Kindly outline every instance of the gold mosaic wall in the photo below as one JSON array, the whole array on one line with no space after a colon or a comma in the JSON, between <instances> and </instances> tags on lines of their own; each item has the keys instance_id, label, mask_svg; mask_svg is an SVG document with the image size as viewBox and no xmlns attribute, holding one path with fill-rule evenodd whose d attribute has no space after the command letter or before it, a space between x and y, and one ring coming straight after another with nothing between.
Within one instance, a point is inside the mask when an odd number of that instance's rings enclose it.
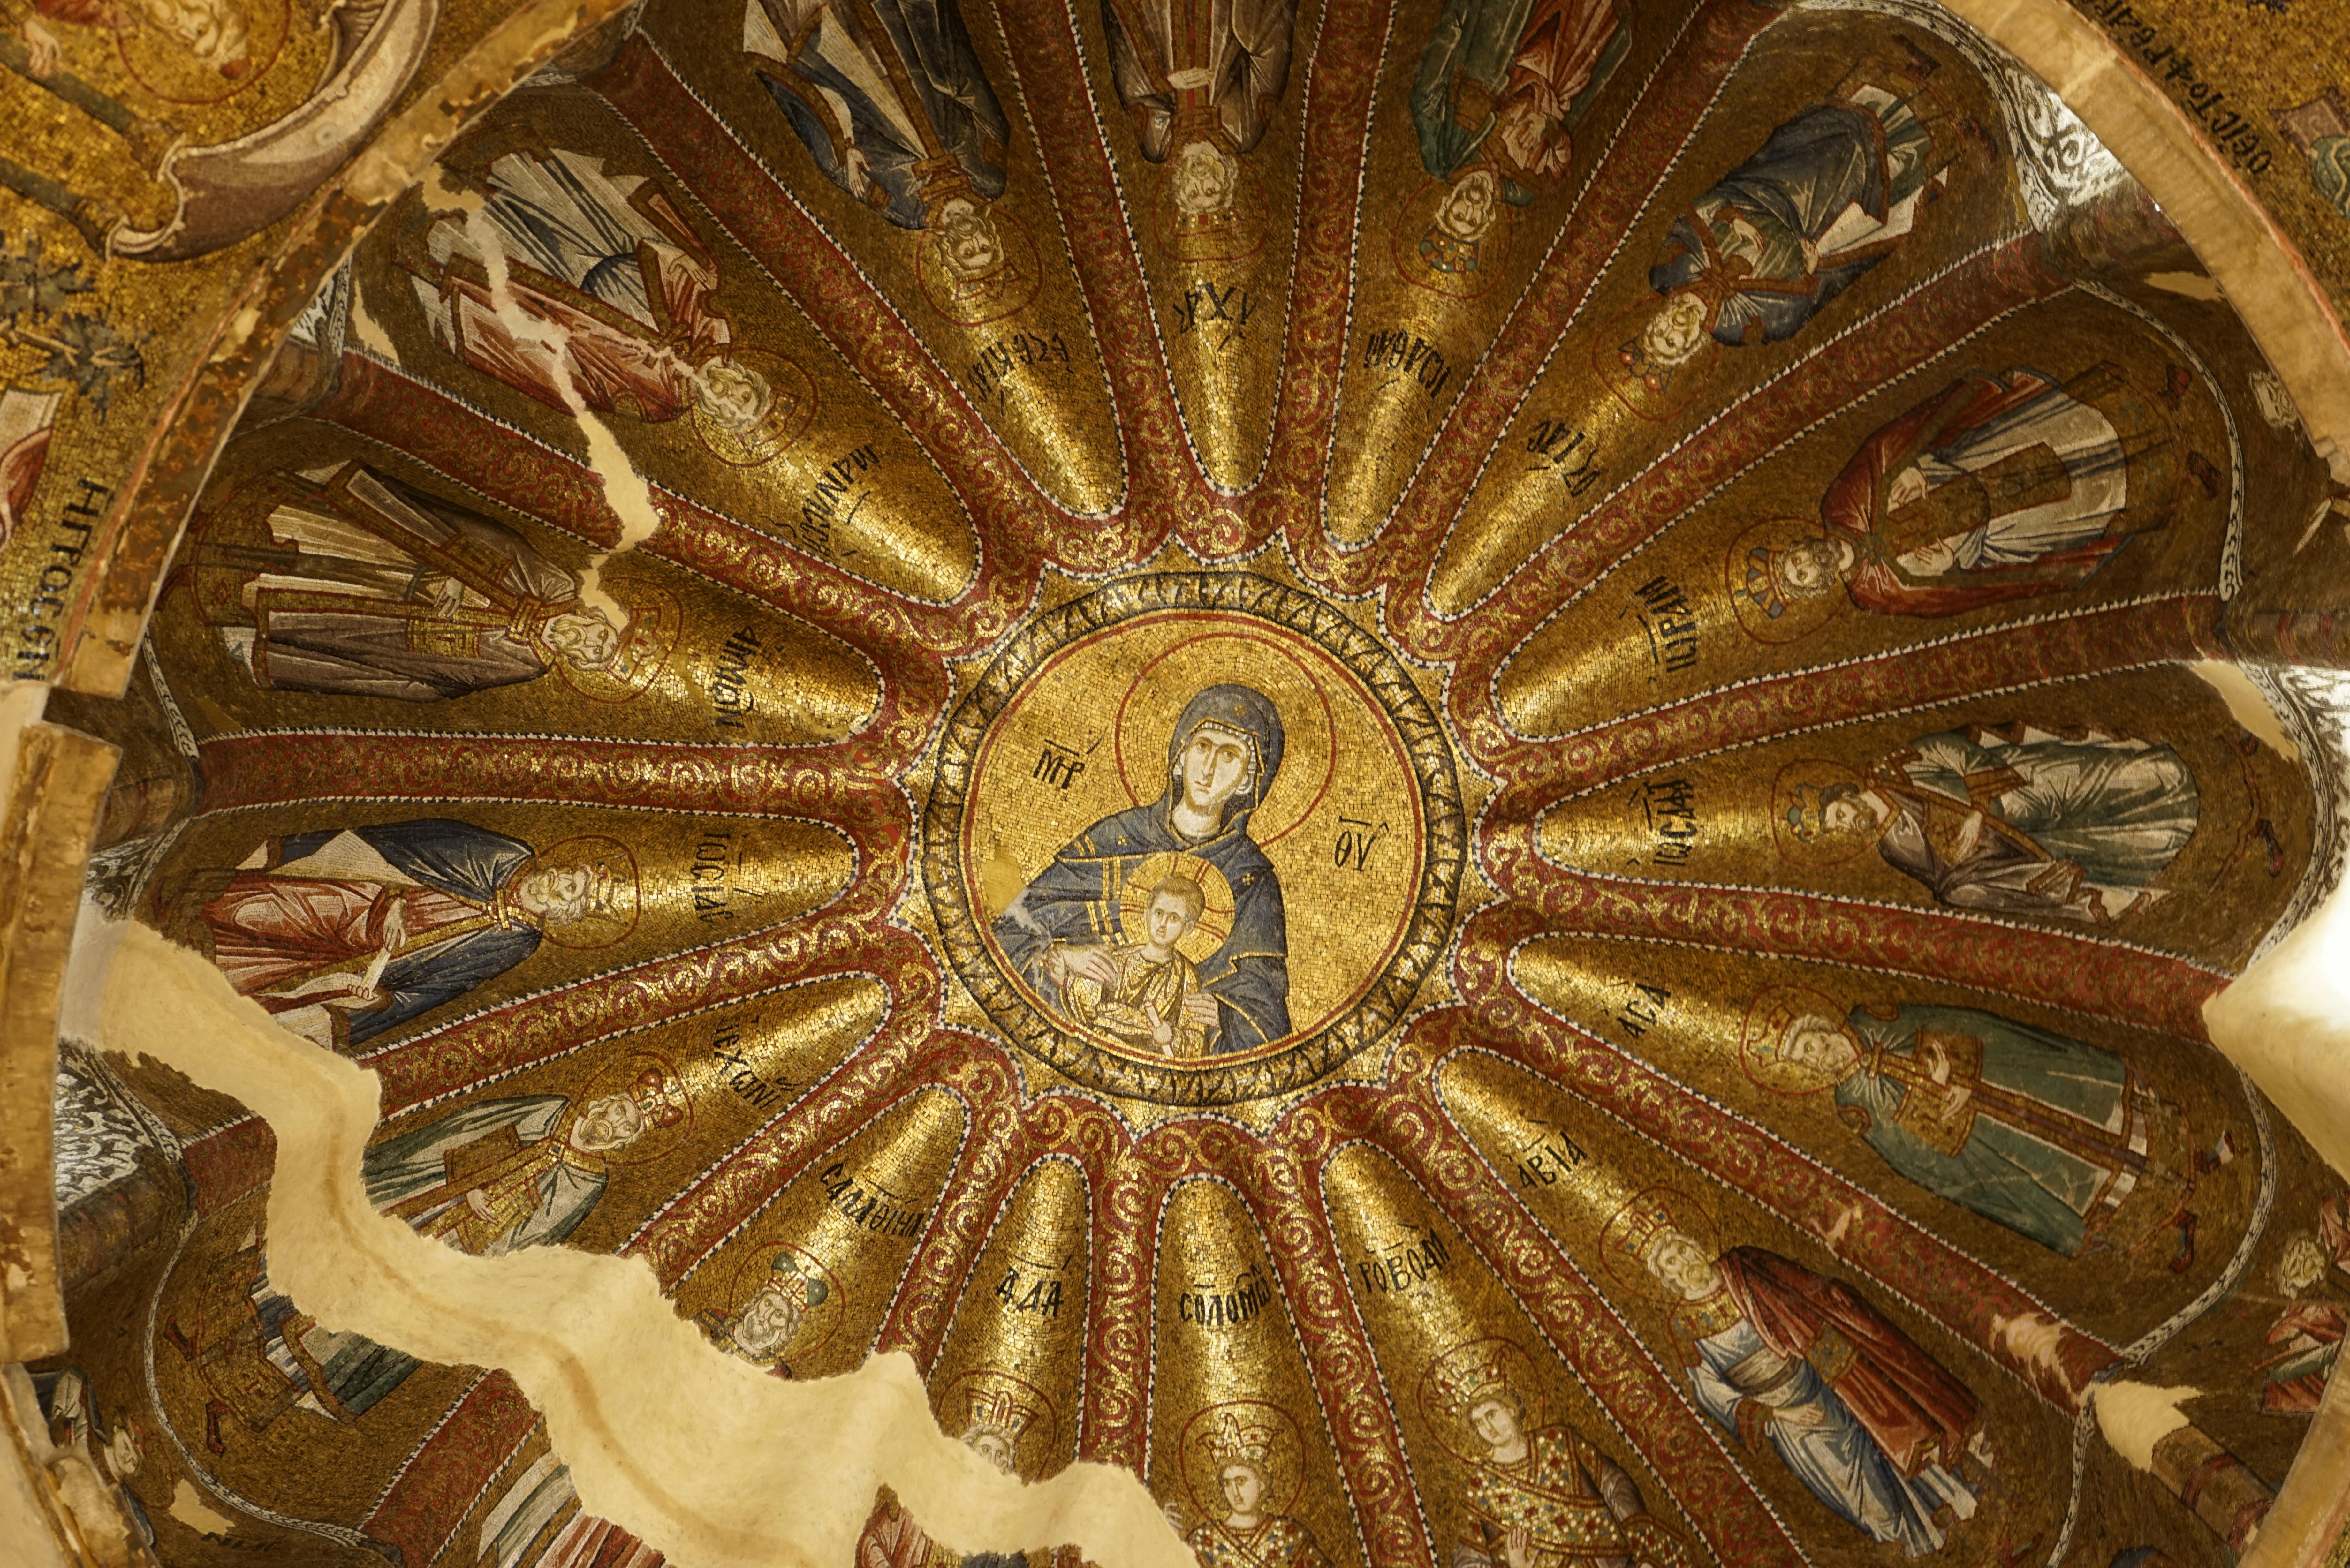
<instances>
[{"instance_id":1,"label":"gold mosaic wall","mask_svg":"<svg viewBox=\"0 0 2350 1568\"><path fill-rule=\"evenodd\" d=\"M2233 1563L2274 1505L2350 1326L2350 1191L2204 1035L2200 1004L2308 911L2339 870L2339 824L2307 670L2339 666L2340 493L2285 387L2157 206L2011 58L1933 6L1473 0L1166 6L657 0L558 57L441 151L290 325L175 544L122 701L58 696L49 714L122 745L88 898L198 951L300 1044L373 1069L384 1116L361 1165L370 1204L465 1253L564 1247L641 1260L711 1351L799 1381L907 1351L946 1431L1025 1479L1097 1459L1139 1475L1206 1568L1340 1565ZM270 1277L268 1128L164 1066L70 1045L60 1079L62 1246L74 1348L33 1380L52 1438L125 1490L156 1562L648 1566L662 1547L587 1509L512 1376L424 1361L312 1316ZM190 259L70 264L81 187L4 166L41 212L12 264L19 530L5 559L39 577L90 430L127 431L203 318L140 313L137 278L250 269L268 226ZM153 93L168 64L258 126L299 123L307 24L201 9L110 24L23 23L11 92ZM2147 1454L2100 1434L2101 1389L2199 1390ZM885 1493L857 1545L859 1568L956 1558Z\"/></svg>"}]
</instances>

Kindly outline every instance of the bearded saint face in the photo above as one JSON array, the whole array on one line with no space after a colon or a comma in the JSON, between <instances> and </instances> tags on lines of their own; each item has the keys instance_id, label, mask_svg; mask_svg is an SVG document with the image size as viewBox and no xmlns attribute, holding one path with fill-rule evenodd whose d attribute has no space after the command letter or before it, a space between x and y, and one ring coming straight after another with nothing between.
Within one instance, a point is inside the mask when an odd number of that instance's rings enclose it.
<instances>
[{"instance_id":1,"label":"bearded saint face","mask_svg":"<svg viewBox=\"0 0 2350 1568\"><path fill-rule=\"evenodd\" d=\"M546 642L565 662L579 670L600 670L609 666L619 653L621 636L601 609L590 608L584 611L556 616L548 621L545 633Z\"/></svg>"},{"instance_id":2,"label":"bearded saint face","mask_svg":"<svg viewBox=\"0 0 2350 1568\"><path fill-rule=\"evenodd\" d=\"M1844 553L1837 541L1824 536L1801 540L1778 552L1772 567L1779 590L1790 599L1804 599L1820 597L1832 591L1841 579Z\"/></svg>"},{"instance_id":3,"label":"bearded saint face","mask_svg":"<svg viewBox=\"0 0 2350 1568\"><path fill-rule=\"evenodd\" d=\"M1236 161L1209 141L1187 143L1178 153L1173 182L1175 206L1184 216L1201 217L1229 210L1234 198L1238 172Z\"/></svg>"},{"instance_id":4,"label":"bearded saint face","mask_svg":"<svg viewBox=\"0 0 2350 1568\"><path fill-rule=\"evenodd\" d=\"M727 432L740 435L751 431L764 420L775 401L772 389L764 378L752 367L731 361L714 360L694 371L691 382L692 394L698 410Z\"/></svg>"},{"instance_id":5,"label":"bearded saint face","mask_svg":"<svg viewBox=\"0 0 2350 1568\"><path fill-rule=\"evenodd\" d=\"M1669 368L1686 362L1695 355L1706 337L1706 308L1703 301L1692 293L1674 294L1644 328L1640 338L1644 356L1651 365Z\"/></svg>"},{"instance_id":6,"label":"bearded saint face","mask_svg":"<svg viewBox=\"0 0 2350 1568\"><path fill-rule=\"evenodd\" d=\"M585 1152L598 1153L617 1150L634 1143L645 1131L647 1121L641 1106L634 1097L626 1094L613 1094L591 1100L581 1112L571 1136L571 1142Z\"/></svg>"},{"instance_id":7,"label":"bearded saint face","mask_svg":"<svg viewBox=\"0 0 2350 1568\"><path fill-rule=\"evenodd\" d=\"M1643 1262L1656 1278L1688 1300L1700 1300L1720 1287L1720 1276L1706 1249L1684 1233L1668 1229L1651 1244Z\"/></svg>"},{"instance_id":8,"label":"bearded saint face","mask_svg":"<svg viewBox=\"0 0 2350 1568\"><path fill-rule=\"evenodd\" d=\"M200 63L215 67L231 78L240 78L250 69L248 36L243 17L232 0L141 0L140 9L147 20L189 51Z\"/></svg>"},{"instance_id":9,"label":"bearded saint face","mask_svg":"<svg viewBox=\"0 0 2350 1568\"><path fill-rule=\"evenodd\" d=\"M780 1354L795 1335L806 1313L806 1285L795 1274L788 1279L770 1279L741 1310L729 1334L736 1351L751 1360L766 1360Z\"/></svg>"},{"instance_id":10,"label":"bearded saint face","mask_svg":"<svg viewBox=\"0 0 2350 1568\"><path fill-rule=\"evenodd\" d=\"M1884 819L1857 788L1850 785L1841 785L1824 794L1821 806L1821 820L1824 830L1831 834L1873 834L1884 826Z\"/></svg>"},{"instance_id":11,"label":"bearded saint face","mask_svg":"<svg viewBox=\"0 0 2350 1568\"><path fill-rule=\"evenodd\" d=\"M1790 1064L1832 1080L1839 1077L1858 1060L1858 1051L1844 1027L1835 1020L1820 1016L1807 1016L1797 1019L1787 1027L1781 1048L1782 1058Z\"/></svg>"},{"instance_id":12,"label":"bearded saint face","mask_svg":"<svg viewBox=\"0 0 2350 1568\"><path fill-rule=\"evenodd\" d=\"M548 926L573 924L588 916L594 875L586 866L569 865L535 867L525 874L516 886L516 901L525 912L536 916Z\"/></svg>"},{"instance_id":13,"label":"bearded saint face","mask_svg":"<svg viewBox=\"0 0 2350 1568\"><path fill-rule=\"evenodd\" d=\"M2297 1295L2324 1278L2328 1264L2324 1250L2311 1237L2302 1236L2293 1239L2287 1246L2276 1267L2276 1281L2281 1293L2288 1296Z\"/></svg>"},{"instance_id":14,"label":"bearded saint face","mask_svg":"<svg viewBox=\"0 0 2350 1568\"><path fill-rule=\"evenodd\" d=\"M1013 1472L1015 1456L1014 1444L1002 1433L992 1430L976 1430L966 1437L967 1445L1000 1472L1008 1474Z\"/></svg>"},{"instance_id":15,"label":"bearded saint face","mask_svg":"<svg viewBox=\"0 0 2350 1568\"><path fill-rule=\"evenodd\" d=\"M1492 226L1497 214L1498 191L1496 178L1490 170L1477 169L1463 176L1451 188L1438 214L1438 224L1452 238L1466 244L1478 242Z\"/></svg>"},{"instance_id":16,"label":"bearded saint face","mask_svg":"<svg viewBox=\"0 0 2350 1568\"><path fill-rule=\"evenodd\" d=\"M1001 244L992 220L972 203L959 199L947 202L941 213L939 234L940 251L951 268L962 278L972 281L993 272L1003 263Z\"/></svg>"}]
</instances>

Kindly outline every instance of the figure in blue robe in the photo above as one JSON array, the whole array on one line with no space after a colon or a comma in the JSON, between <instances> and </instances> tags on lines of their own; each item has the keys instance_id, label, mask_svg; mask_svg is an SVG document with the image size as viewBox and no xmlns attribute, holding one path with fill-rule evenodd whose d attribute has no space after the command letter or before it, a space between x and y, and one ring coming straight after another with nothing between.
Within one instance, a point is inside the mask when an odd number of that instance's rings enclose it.
<instances>
[{"instance_id":1,"label":"figure in blue robe","mask_svg":"<svg viewBox=\"0 0 2350 1568\"><path fill-rule=\"evenodd\" d=\"M426 1235L473 1256L491 1256L565 1241L593 1211L608 1188L607 1155L629 1147L652 1126L674 1126L683 1116L682 1091L673 1079L654 1071L622 1091L591 1099L576 1116L566 1096L539 1095L482 1100L366 1148L361 1171L369 1202ZM270 1282L265 1257L257 1257L249 1293L267 1357L286 1380L291 1402L339 1420L356 1419L400 1386L421 1363L357 1333L321 1326Z\"/></svg>"},{"instance_id":2,"label":"figure in blue robe","mask_svg":"<svg viewBox=\"0 0 2350 1568\"><path fill-rule=\"evenodd\" d=\"M1216 1002L1217 1023L1207 1047L1210 1055L1244 1052L1280 1039L1290 1033L1285 923L1279 876L1250 834L1250 818L1269 790L1282 761L1284 731L1272 700L1244 684L1206 688L1187 703L1168 741L1165 791L1158 801L1106 816L1070 841L993 922L993 935L1008 960L1051 1007L1060 1005L1055 957L1143 938L1121 927L1121 892L1151 856L1172 852L1201 858L1223 876L1233 898L1233 919L1227 940L1197 968L1201 989ZM1245 760L1238 771L1212 776L1187 767L1187 757L1204 735L1211 744L1241 750ZM1179 826L1179 815L1208 828L1196 837Z\"/></svg>"},{"instance_id":3,"label":"figure in blue robe","mask_svg":"<svg viewBox=\"0 0 2350 1568\"><path fill-rule=\"evenodd\" d=\"M1837 783L1821 790L1818 815L1827 830L1873 833L1882 858L1954 908L2102 924L2166 894L2152 885L2193 837L2199 817L2199 795L2192 772L2172 747L2100 731L2057 734L2020 724L1924 734L1875 767L1861 784Z\"/></svg>"},{"instance_id":4,"label":"figure in blue robe","mask_svg":"<svg viewBox=\"0 0 2350 1568\"><path fill-rule=\"evenodd\" d=\"M1629 38L1612 0L1446 0L1423 47L1409 101L1424 169L1437 180L1449 181L1475 163L1490 163L1499 173L1501 199L1522 207L1562 179L1572 161L1571 130L1628 51Z\"/></svg>"},{"instance_id":5,"label":"figure in blue robe","mask_svg":"<svg viewBox=\"0 0 2350 1568\"><path fill-rule=\"evenodd\" d=\"M1777 127L1760 149L1677 217L1648 279L1659 296L1690 295L1703 302L1702 327L1730 348L1791 337L1833 298L1901 244L1915 227L1918 209L1946 176L1930 122L1941 115L1930 92L1889 71L1895 88L1862 81ZM1694 350L1687 334L1673 331L1650 334L1648 355L1676 361Z\"/></svg>"},{"instance_id":6,"label":"figure in blue robe","mask_svg":"<svg viewBox=\"0 0 2350 1568\"><path fill-rule=\"evenodd\" d=\"M932 227L950 196L991 202L1005 191L1009 123L974 49L955 0L875 0L864 6L844 6L832 0L747 0L742 44L759 77L826 177L902 228Z\"/></svg>"}]
</instances>

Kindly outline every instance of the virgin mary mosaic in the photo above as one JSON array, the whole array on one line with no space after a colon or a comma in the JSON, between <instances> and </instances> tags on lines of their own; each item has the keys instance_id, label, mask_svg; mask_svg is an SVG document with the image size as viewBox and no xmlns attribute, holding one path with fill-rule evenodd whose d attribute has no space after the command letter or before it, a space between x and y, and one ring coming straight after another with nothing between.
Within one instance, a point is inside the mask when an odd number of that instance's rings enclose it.
<instances>
[{"instance_id":1,"label":"virgin mary mosaic","mask_svg":"<svg viewBox=\"0 0 2350 1568\"><path fill-rule=\"evenodd\" d=\"M1322 600L1251 576L1195 574L1133 579L1038 618L984 676L949 732L925 828L933 907L964 982L998 1023L1066 1072L1179 1103L1204 1103L1315 1075L1362 1044L1409 994L1448 927L1460 869L1458 796L1448 744L1411 678L1378 642Z\"/></svg>"}]
</instances>

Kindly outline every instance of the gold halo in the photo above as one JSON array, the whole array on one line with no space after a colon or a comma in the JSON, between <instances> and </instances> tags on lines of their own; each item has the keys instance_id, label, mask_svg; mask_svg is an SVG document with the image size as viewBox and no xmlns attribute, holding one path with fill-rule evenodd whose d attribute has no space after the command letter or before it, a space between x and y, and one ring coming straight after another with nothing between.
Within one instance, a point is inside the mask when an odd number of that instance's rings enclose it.
<instances>
[{"instance_id":1,"label":"gold halo","mask_svg":"<svg viewBox=\"0 0 2350 1568\"><path fill-rule=\"evenodd\" d=\"M592 914L577 922L540 927L544 940L556 946L577 950L590 950L609 946L629 934L639 922L640 908L638 869L632 853L619 840L601 835L586 835L562 840L533 856L531 869L572 866L594 869L600 864L609 875L611 911Z\"/></svg>"},{"instance_id":2,"label":"gold halo","mask_svg":"<svg viewBox=\"0 0 2350 1568\"><path fill-rule=\"evenodd\" d=\"M811 425L817 409L818 395L813 380L796 362L764 349L742 349L725 358L758 373L771 389L771 406L749 432L732 431L709 416L696 402L688 416L696 436L712 455L730 466L750 468L771 462L789 451Z\"/></svg>"},{"instance_id":3,"label":"gold halo","mask_svg":"<svg viewBox=\"0 0 2350 1568\"><path fill-rule=\"evenodd\" d=\"M1169 877L1181 877L1201 887L1207 905L1195 926L1177 943L1179 951L1195 966L1206 961L1229 938L1234 916L1234 898L1227 880L1213 865L1200 857L1174 851L1161 851L1149 856L1121 889L1118 901L1120 930L1127 941L1140 941L1147 936L1147 900L1151 888Z\"/></svg>"},{"instance_id":4,"label":"gold halo","mask_svg":"<svg viewBox=\"0 0 2350 1568\"><path fill-rule=\"evenodd\" d=\"M1271 700L1284 724L1284 759L1266 797L1253 809L1250 836L1263 849L1302 823L1326 793L1335 770L1335 724L1326 691L1297 650L1279 639L1243 629L1217 629L1179 644L1141 667L1120 701L1115 728L1115 758L1128 801L1139 806L1166 794L1165 762L1170 736L1184 708L1200 691L1218 684L1248 684ZM1271 650L1279 656L1245 670L1235 668L1232 643L1235 639Z\"/></svg>"},{"instance_id":5,"label":"gold halo","mask_svg":"<svg viewBox=\"0 0 2350 1568\"><path fill-rule=\"evenodd\" d=\"M1780 606L1777 616L1750 590L1757 574L1768 572L1763 556L1803 540L1821 536L1822 527L1814 521L1799 518L1773 518L1742 532L1725 553L1724 564L1725 587L1741 628L1750 639L1767 644L1786 644L1812 635L1845 609L1849 598L1841 583L1831 585L1829 592L1811 598L1777 602L1775 580L1766 583L1766 590Z\"/></svg>"},{"instance_id":6,"label":"gold halo","mask_svg":"<svg viewBox=\"0 0 2350 1568\"><path fill-rule=\"evenodd\" d=\"M1847 784L1866 787L1861 773L1847 764L1828 759L1800 759L1781 769L1771 792L1771 826L1774 844L1783 860L1799 868L1816 869L1842 865L1863 854L1874 841L1874 836L1865 831L1826 832L1823 827L1808 837L1797 829L1795 814L1800 813L1806 823L1815 822L1819 793L1832 784Z\"/></svg>"},{"instance_id":7,"label":"gold halo","mask_svg":"<svg viewBox=\"0 0 2350 1568\"><path fill-rule=\"evenodd\" d=\"M1263 1467L1267 1488L1259 1506L1261 1514L1287 1514L1302 1490L1302 1457L1305 1450L1298 1422L1284 1408L1260 1400L1240 1399L1204 1406L1185 1422L1177 1443L1178 1462L1184 1486L1195 1511L1204 1519L1222 1519L1226 1513L1221 1492L1221 1463L1212 1463L1205 1449L1225 1414L1234 1414L1243 1426L1273 1427L1277 1432Z\"/></svg>"},{"instance_id":8,"label":"gold halo","mask_svg":"<svg viewBox=\"0 0 2350 1568\"><path fill-rule=\"evenodd\" d=\"M1516 1397L1522 1412L1522 1430L1529 1435L1546 1424L1542 1386L1535 1362L1513 1341L1495 1336L1465 1342L1431 1359L1419 1378L1416 1392L1422 1418L1447 1449L1462 1461L1479 1465L1489 1461L1489 1450L1468 1424L1467 1412L1454 1408L1439 1385L1448 1370L1480 1360L1499 1363L1504 1381Z\"/></svg>"},{"instance_id":9,"label":"gold halo","mask_svg":"<svg viewBox=\"0 0 2350 1568\"><path fill-rule=\"evenodd\" d=\"M1471 300L1489 293L1501 280L1502 269L1515 244L1522 211L1500 195L1501 174L1495 170L1495 210L1492 222L1478 241L1480 268L1464 282L1461 275L1440 271L1420 259L1419 244L1431 228L1458 181L1472 171L1465 166L1447 179L1427 179L1401 206L1390 232L1391 259L1399 275L1409 286L1452 299Z\"/></svg>"},{"instance_id":10,"label":"gold halo","mask_svg":"<svg viewBox=\"0 0 2350 1568\"><path fill-rule=\"evenodd\" d=\"M610 666L582 670L548 649L543 640L543 630L533 638L534 646L546 655L560 680L589 701L616 703L629 701L644 691L660 674L678 639L684 618L678 599L665 589L631 575L605 577L602 586L621 607L628 618L613 663L625 672L616 674Z\"/></svg>"},{"instance_id":11,"label":"gold halo","mask_svg":"<svg viewBox=\"0 0 2350 1568\"><path fill-rule=\"evenodd\" d=\"M1740 1046L1741 1064L1747 1077L1757 1085L1776 1094L1799 1096L1816 1093L1832 1086L1833 1080L1826 1075L1786 1062L1777 1052L1788 1026L1803 1016L1823 1016L1843 1025L1848 1008L1822 992L1800 985L1772 985L1756 995L1746 1014Z\"/></svg>"},{"instance_id":12,"label":"gold halo","mask_svg":"<svg viewBox=\"0 0 2350 1568\"><path fill-rule=\"evenodd\" d=\"M1700 1243L1711 1258L1720 1255L1719 1229L1710 1210L1698 1199L1677 1188L1659 1183L1642 1189L1613 1213L1602 1228L1599 1251L1603 1269L1622 1288L1643 1291L1659 1298L1678 1300L1679 1293L1655 1278L1641 1259L1632 1255L1627 1235L1634 1209L1663 1209L1674 1228Z\"/></svg>"}]
</instances>

